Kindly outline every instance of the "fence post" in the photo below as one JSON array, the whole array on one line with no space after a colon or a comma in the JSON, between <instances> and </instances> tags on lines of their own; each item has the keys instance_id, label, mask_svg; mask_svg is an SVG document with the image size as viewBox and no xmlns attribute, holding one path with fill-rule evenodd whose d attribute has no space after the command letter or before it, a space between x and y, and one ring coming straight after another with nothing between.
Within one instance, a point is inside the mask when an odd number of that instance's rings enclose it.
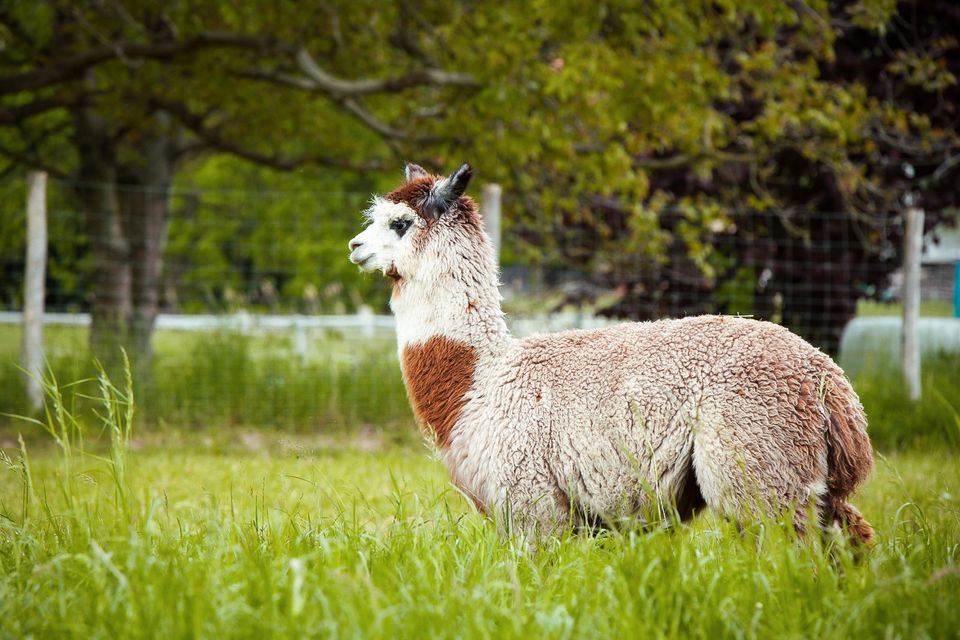
<instances>
[{"instance_id":1,"label":"fence post","mask_svg":"<svg viewBox=\"0 0 960 640\"><path fill-rule=\"evenodd\" d=\"M954 317L960 318L960 259L955 263L954 274Z\"/></svg>"},{"instance_id":2,"label":"fence post","mask_svg":"<svg viewBox=\"0 0 960 640\"><path fill-rule=\"evenodd\" d=\"M502 187L496 183L487 183L482 190L480 207L485 227L493 246L495 264L499 269L500 261L501 235L501 207Z\"/></svg>"},{"instance_id":3,"label":"fence post","mask_svg":"<svg viewBox=\"0 0 960 640\"><path fill-rule=\"evenodd\" d=\"M23 321L21 355L21 365L27 374L26 389L30 409L36 413L44 405L40 380L43 364L43 343L42 339L45 289L45 273L47 249L46 190L47 176L45 172L32 171L27 174L26 216L27 238L23 301Z\"/></svg>"},{"instance_id":4,"label":"fence post","mask_svg":"<svg viewBox=\"0 0 960 640\"><path fill-rule=\"evenodd\" d=\"M910 399L914 401L919 400L921 395L921 369L920 352L917 331L921 293L920 286L922 245L924 221L924 212L917 208L908 208L905 213L903 280L903 312L901 342L901 364Z\"/></svg>"}]
</instances>

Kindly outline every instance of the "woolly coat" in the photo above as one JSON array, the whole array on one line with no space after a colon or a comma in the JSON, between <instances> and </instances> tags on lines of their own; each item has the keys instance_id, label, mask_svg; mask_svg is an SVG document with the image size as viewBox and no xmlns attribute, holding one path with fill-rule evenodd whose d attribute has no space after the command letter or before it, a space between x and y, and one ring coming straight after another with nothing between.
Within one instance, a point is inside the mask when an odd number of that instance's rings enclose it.
<instances>
[{"instance_id":1,"label":"woolly coat","mask_svg":"<svg viewBox=\"0 0 960 640\"><path fill-rule=\"evenodd\" d=\"M800 505L796 523L802 526L811 499L817 508L836 510L862 477L852 480L836 469L850 453L831 446L832 438L860 453L856 464L870 468L865 416L851 387L831 359L779 325L739 318L707 316L686 319L627 324L607 329L536 336L513 343L501 357L478 362L460 416L443 445L444 458L457 484L482 507L509 504L543 530L572 517L585 521L620 519L675 505L681 518L705 504L725 515L739 518L759 504L776 513L782 505Z\"/></svg>"},{"instance_id":2,"label":"woolly coat","mask_svg":"<svg viewBox=\"0 0 960 640\"><path fill-rule=\"evenodd\" d=\"M506 528L548 533L569 523L605 522L671 512L685 518L702 506L734 518L794 510L795 525L802 531L811 505L821 525L842 524L859 540L870 540L872 529L846 500L872 469L872 455L862 406L842 371L829 357L779 325L744 318L709 316L622 325L602 330L562 332L517 340L509 335L501 310L496 266L474 203L460 191L449 197L450 183L463 169L447 180L408 169L408 182L381 199L376 199L368 214L371 224L350 243L352 260L366 269L380 269L394 280L391 306L396 316L399 355L410 400L422 429L433 437L455 485Z\"/></svg>"}]
</instances>

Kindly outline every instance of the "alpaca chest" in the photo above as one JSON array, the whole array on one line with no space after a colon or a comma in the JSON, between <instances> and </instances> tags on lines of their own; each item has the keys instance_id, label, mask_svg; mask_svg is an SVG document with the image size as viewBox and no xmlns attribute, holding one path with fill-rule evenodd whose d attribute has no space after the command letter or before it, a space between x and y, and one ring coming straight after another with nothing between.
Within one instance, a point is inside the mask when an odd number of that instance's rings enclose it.
<instances>
[{"instance_id":1,"label":"alpaca chest","mask_svg":"<svg viewBox=\"0 0 960 640\"><path fill-rule=\"evenodd\" d=\"M463 343L443 336L431 336L424 343L404 346L402 350L402 368L407 391L414 412L422 431L433 438L439 448L444 449L449 446L452 429L460 418L466 401L466 395L473 382L477 358L476 350Z\"/></svg>"}]
</instances>

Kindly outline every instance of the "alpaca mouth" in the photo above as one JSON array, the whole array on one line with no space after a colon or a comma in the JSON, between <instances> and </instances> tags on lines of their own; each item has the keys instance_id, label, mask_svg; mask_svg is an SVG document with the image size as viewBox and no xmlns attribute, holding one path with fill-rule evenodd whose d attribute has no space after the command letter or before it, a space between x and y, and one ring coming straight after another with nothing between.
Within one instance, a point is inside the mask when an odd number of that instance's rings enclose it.
<instances>
[{"instance_id":1,"label":"alpaca mouth","mask_svg":"<svg viewBox=\"0 0 960 640\"><path fill-rule=\"evenodd\" d=\"M370 254L363 256L358 256L354 254L351 254L349 260L355 264L363 270L371 270L371 268L367 266L371 261L374 255Z\"/></svg>"}]
</instances>

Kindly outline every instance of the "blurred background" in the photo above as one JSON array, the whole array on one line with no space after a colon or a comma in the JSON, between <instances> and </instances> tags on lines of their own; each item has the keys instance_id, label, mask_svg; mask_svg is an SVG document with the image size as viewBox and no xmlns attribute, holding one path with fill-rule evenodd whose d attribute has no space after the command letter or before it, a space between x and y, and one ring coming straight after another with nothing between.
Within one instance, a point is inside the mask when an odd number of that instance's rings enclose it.
<instances>
[{"instance_id":1,"label":"blurred background","mask_svg":"<svg viewBox=\"0 0 960 640\"><path fill-rule=\"evenodd\" d=\"M140 422L149 428L192 429L228 427L316 432L387 430L412 425L396 357L385 281L359 272L345 257L371 195L396 186L407 161L444 173L466 160L476 167L472 190L498 239L506 309L516 334L705 313L743 314L783 324L841 360L865 400L876 440L893 445L919 439L960 445L960 333L958 205L960 201L960 6L952 0L765 1L537 2L160 2L9 0L0 3L0 413L32 412L22 360L30 192L45 221L43 358L61 383L90 378L95 357L116 372L123 347L132 361ZM923 402L910 402L899 370L902 302L910 290L920 293L917 337L922 358ZM919 280L903 279L909 217L920 222Z\"/></svg>"}]
</instances>

